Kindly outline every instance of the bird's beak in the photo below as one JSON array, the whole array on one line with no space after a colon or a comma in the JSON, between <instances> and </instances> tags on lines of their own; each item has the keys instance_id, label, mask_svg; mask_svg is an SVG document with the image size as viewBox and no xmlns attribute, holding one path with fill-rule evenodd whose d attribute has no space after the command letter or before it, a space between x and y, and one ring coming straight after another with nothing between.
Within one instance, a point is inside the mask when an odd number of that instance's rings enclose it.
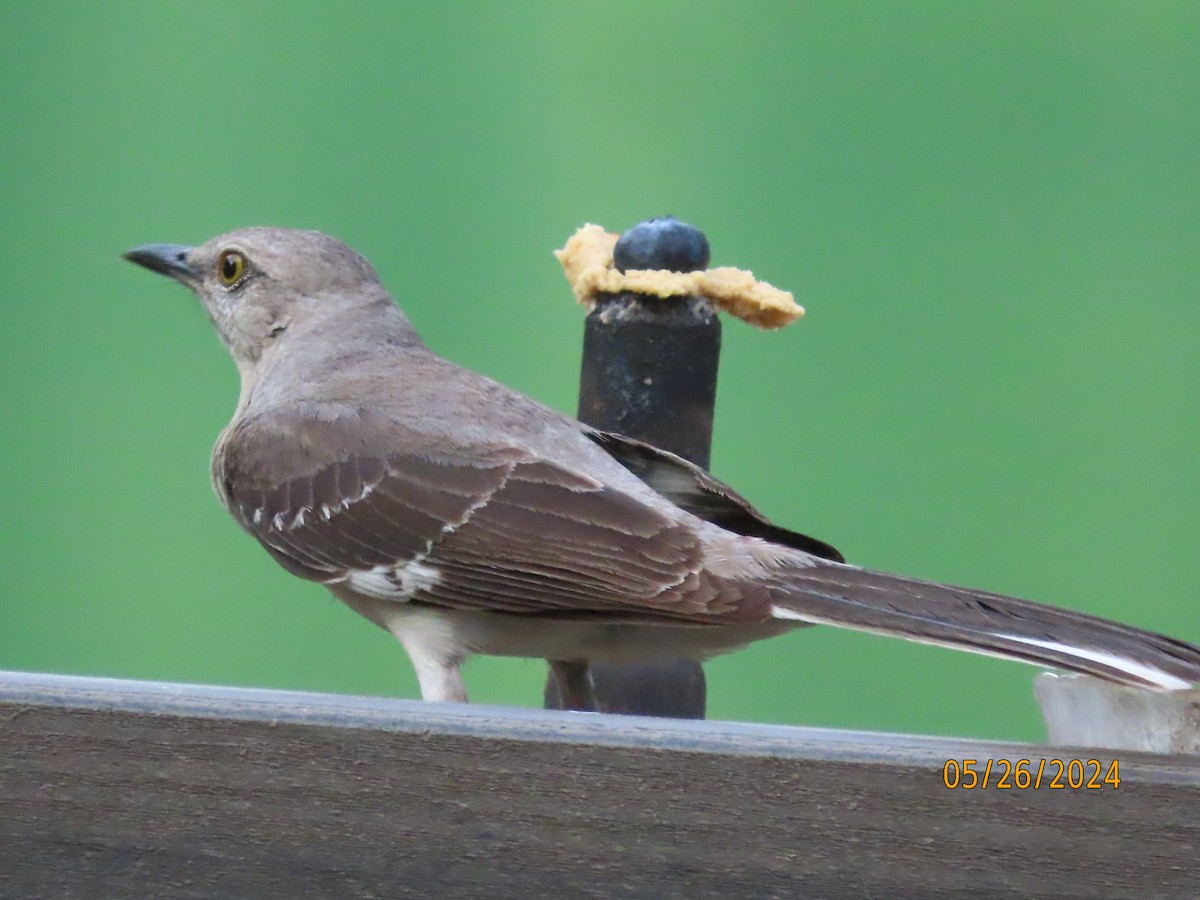
<instances>
[{"instance_id":1,"label":"bird's beak","mask_svg":"<svg viewBox=\"0 0 1200 900\"><path fill-rule=\"evenodd\" d=\"M200 279L188 263L187 258L192 248L186 246L169 244L148 244L131 249L123 254L123 258L153 271L173 278L189 286L193 285Z\"/></svg>"}]
</instances>

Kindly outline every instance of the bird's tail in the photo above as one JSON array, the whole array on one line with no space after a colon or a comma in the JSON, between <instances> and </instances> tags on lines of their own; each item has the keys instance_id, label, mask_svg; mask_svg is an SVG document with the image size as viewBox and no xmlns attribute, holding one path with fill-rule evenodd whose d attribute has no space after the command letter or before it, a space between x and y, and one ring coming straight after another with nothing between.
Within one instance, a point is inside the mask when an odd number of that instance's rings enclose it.
<instances>
[{"instance_id":1,"label":"bird's tail","mask_svg":"<svg viewBox=\"0 0 1200 900\"><path fill-rule=\"evenodd\" d=\"M775 618L830 625L891 636L1088 674L1110 681L1161 691L1181 690L1200 684L1200 647L1168 637L1081 613L973 589L950 586L824 561L814 564L806 560L806 565L781 569L774 587L772 613Z\"/></svg>"}]
</instances>

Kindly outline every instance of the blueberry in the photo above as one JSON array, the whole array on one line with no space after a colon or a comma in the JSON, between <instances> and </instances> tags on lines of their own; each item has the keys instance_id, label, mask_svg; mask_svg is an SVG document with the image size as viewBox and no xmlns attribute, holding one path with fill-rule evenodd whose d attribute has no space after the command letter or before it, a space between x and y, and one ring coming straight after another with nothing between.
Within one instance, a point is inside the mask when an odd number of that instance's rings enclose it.
<instances>
[{"instance_id":1,"label":"blueberry","mask_svg":"<svg viewBox=\"0 0 1200 900\"><path fill-rule=\"evenodd\" d=\"M664 216L640 223L623 233L614 248L614 265L623 273L630 269L664 269L677 272L688 272L706 269L710 258L710 245L702 231L671 216Z\"/></svg>"}]
</instances>

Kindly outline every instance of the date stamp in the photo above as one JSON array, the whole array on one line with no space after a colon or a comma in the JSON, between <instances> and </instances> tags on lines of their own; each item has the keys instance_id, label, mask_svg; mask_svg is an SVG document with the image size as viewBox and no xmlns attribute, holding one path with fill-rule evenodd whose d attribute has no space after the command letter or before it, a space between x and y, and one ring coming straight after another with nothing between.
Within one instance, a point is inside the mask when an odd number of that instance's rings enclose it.
<instances>
[{"instance_id":1,"label":"date stamp","mask_svg":"<svg viewBox=\"0 0 1200 900\"><path fill-rule=\"evenodd\" d=\"M1087 790L1116 789L1120 786L1119 760L1104 761L1097 759L1069 758L1013 759L1001 758L975 759L947 759L941 771L945 788L952 790L999 790L1056 789Z\"/></svg>"}]
</instances>

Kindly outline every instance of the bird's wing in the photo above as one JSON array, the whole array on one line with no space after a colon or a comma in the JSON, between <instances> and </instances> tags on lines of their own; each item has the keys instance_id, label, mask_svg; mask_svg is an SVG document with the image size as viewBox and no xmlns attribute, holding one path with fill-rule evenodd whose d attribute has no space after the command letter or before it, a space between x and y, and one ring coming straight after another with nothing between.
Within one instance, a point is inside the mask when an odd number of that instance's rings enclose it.
<instances>
[{"instance_id":1,"label":"bird's wing","mask_svg":"<svg viewBox=\"0 0 1200 900\"><path fill-rule=\"evenodd\" d=\"M465 445L429 441L390 422L373 430L358 418L352 424L272 416L240 424L219 447L213 466L218 491L234 516L289 572L384 600L420 602L447 607L562 616L595 615L631 620L756 621L770 616L765 591L715 578L703 570L704 545L694 520L648 492L633 492L604 483L584 470L514 444ZM602 453L580 437L588 455Z\"/></svg>"},{"instance_id":2,"label":"bird's wing","mask_svg":"<svg viewBox=\"0 0 1200 900\"><path fill-rule=\"evenodd\" d=\"M679 456L646 443L614 433L589 429L585 434L654 490L684 510L734 533L759 538L797 549L821 558L844 562L844 557L836 548L818 539L782 528L771 522L733 489L704 470Z\"/></svg>"}]
</instances>

